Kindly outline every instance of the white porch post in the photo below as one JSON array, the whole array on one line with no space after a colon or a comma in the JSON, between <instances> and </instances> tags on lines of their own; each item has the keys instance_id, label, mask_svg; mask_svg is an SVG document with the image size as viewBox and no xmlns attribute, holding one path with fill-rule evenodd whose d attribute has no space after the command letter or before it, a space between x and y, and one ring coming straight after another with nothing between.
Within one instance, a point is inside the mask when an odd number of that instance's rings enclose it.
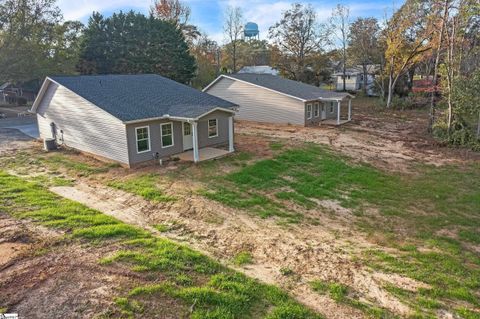
<instances>
[{"instance_id":1,"label":"white porch post","mask_svg":"<svg viewBox=\"0 0 480 319\"><path fill-rule=\"evenodd\" d=\"M341 105L341 101L338 100L337 103L337 125L340 125L340 115Z\"/></svg>"},{"instance_id":2,"label":"white porch post","mask_svg":"<svg viewBox=\"0 0 480 319\"><path fill-rule=\"evenodd\" d=\"M351 103L351 99L349 99L348 106L348 120L351 121L351 116L352 110Z\"/></svg>"},{"instance_id":3,"label":"white porch post","mask_svg":"<svg viewBox=\"0 0 480 319\"><path fill-rule=\"evenodd\" d=\"M234 152L234 131L233 120L233 116L231 116L228 118L229 132L229 152Z\"/></svg>"},{"instance_id":4,"label":"white porch post","mask_svg":"<svg viewBox=\"0 0 480 319\"><path fill-rule=\"evenodd\" d=\"M192 122L192 130L193 148L193 158L195 163L199 162L200 158L199 156L198 137L198 123L199 122L196 121Z\"/></svg>"}]
</instances>

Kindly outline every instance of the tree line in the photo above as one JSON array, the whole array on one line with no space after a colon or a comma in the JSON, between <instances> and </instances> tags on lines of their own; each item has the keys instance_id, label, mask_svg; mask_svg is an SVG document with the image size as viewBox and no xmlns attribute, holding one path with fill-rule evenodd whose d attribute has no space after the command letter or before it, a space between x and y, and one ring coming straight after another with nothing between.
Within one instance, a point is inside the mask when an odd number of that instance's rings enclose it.
<instances>
[{"instance_id":1,"label":"tree line","mask_svg":"<svg viewBox=\"0 0 480 319\"><path fill-rule=\"evenodd\" d=\"M332 81L332 71L343 73L343 90L346 90L347 67L359 66L363 73L363 89L366 94L368 73L375 73L375 85L385 108L400 108L411 105L420 100L428 106L430 117L428 130L437 137L450 143L477 146L480 135L480 104L478 94L480 90L480 35L480 5L477 0L406 0L404 4L381 20L373 17L362 17L352 20L348 6L336 5L327 21L320 22L313 5L293 3L269 29L266 40L247 40L243 38L244 17L241 8L228 8L224 16L224 44L217 43L190 22L191 10L188 5L180 0L155 0L148 15L132 12L117 12L107 18L94 11L86 26L77 21L65 21L54 0L0 0L0 81L24 82L51 74L62 74L157 73L198 88L204 87L221 73L232 73L247 65L269 65L279 70L281 76L318 86ZM420 93L412 93L413 82L420 76L429 83L428 88Z\"/></svg>"}]
</instances>

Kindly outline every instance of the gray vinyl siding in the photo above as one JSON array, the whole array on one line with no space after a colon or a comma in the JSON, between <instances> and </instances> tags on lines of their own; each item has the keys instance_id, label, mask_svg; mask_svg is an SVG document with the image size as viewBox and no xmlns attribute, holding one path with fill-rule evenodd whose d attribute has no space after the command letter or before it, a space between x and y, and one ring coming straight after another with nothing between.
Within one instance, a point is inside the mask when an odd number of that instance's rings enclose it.
<instances>
[{"instance_id":1,"label":"gray vinyl siding","mask_svg":"<svg viewBox=\"0 0 480 319\"><path fill-rule=\"evenodd\" d=\"M322 119L322 105L324 105L326 112L326 116L325 120L335 119L336 121L337 117L337 114L338 110L337 106L337 102L326 102L318 101L319 102L312 101L308 101L310 102L305 102L305 125L308 126L313 126L318 125L321 123ZM312 117L309 119L307 115L307 107L308 103L312 105ZM315 117L315 103L319 103L320 108L318 117ZM343 102L342 101L341 106L342 109L348 107L348 102ZM333 112L330 112L331 108L332 103L333 103Z\"/></svg>"},{"instance_id":2,"label":"gray vinyl siding","mask_svg":"<svg viewBox=\"0 0 480 319\"><path fill-rule=\"evenodd\" d=\"M326 108L326 119L337 119L337 110L338 112L337 102L329 102L325 102ZM341 105L342 109L345 105L345 102L341 103ZM332 103L333 103L333 112L330 112L331 108Z\"/></svg>"},{"instance_id":3,"label":"gray vinyl siding","mask_svg":"<svg viewBox=\"0 0 480 319\"><path fill-rule=\"evenodd\" d=\"M40 136L43 139L52 137L52 133L50 124L54 122L57 129L57 138L61 136L60 131L63 130L63 139L66 146L74 148L84 152L94 154L126 164L129 162L128 157L125 126L121 121L69 90L50 81L45 94L38 107L37 114Z\"/></svg>"},{"instance_id":4,"label":"gray vinyl siding","mask_svg":"<svg viewBox=\"0 0 480 319\"><path fill-rule=\"evenodd\" d=\"M311 102L306 102L305 105L305 125L307 126L311 126L318 125L321 121L321 110L322 102L316 101L318 102L313 101ZM309 119L307 115L307 105L310 104L312 105L312 109L311 118ZM315 116L315 104L318 103L319 107L319 111L318 116Z\"/></svg>"},{"instance_id":5,"label":"gray vinyl siding","mask_svg":"<svg viewBox=\"0 0 480 319\"><path fill-rule=\"evenodd\" d=\"M168 158L169 156L183 152L183 133L182 122L167 120L158 120L152 121L131 124L127 124L127 130L128 150L130 161L130 165L132 165L147 161L153 160L156 153L159 153L160 158ZM148 126L150 135L150 151L141 153L137 153L136 128ZM162 148L161 141L161 131L160 123L173 123L173 134L174 146Z\"/></svg>"},{"instance_id":6,"label":"gray vinyl siding","mask_svg":"<svg viewBox=\"0 0 480 319\"><path fill-rule=\"evenodd\" d=\"M126 128L128 143L128 149L130 161L130 166L144 162L153 160L156 153L159 152L159 157L164 159L183 152L183 125L181 121L165 120L156 120L154 121L142 122L131 124L127 124ZM224 144L228 143L228 119L230 113L219 111L215 111L198 120L198 136L199 148ZM136 128L149 126L150 140L150 151L141 153L137 153L136 136ZM163 123L169 123L173 123L173 131L174 145L170 147L162 148L161 141L160 125ZM218 119L218 136L214 138L208 138L208 119Z\"/></svg>"},{"instance_id":7,"label":"gray vinyl siding","mask_svg":"<svg viewBox=\"0 0 480 319\"><path fill-rule=\"evenodd\" d=\"M300 100L286 96L282 94L243 82L221 77L216 83L206 90L206 92L213 95L239 105L239 110L236 116L237 119L255 121L261 122L305 125L305 115L304 102Z\"/></svg>"},{"instance_id":8,"label":"gray vinyl siding","mask_svg":"<svg viewBox=\"0 0 480 319\"><path fill-rule=\"evenodd\" d=\"M229 139L228 119L231 114L224 112L219 111L215 111L202 118L198 121L198 130L199 134L198 138L199 146L200 148L204 147L224 144L228 143ZM218 136L213 138L208 137L208 119L217 119L217 124Z\"/></svg>"}]
</instances>

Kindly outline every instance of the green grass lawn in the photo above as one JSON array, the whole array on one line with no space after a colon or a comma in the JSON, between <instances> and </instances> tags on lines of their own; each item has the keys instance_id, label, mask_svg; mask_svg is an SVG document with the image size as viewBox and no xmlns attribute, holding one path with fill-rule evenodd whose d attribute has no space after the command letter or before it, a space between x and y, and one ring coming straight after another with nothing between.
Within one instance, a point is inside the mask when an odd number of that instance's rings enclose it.
<instances>
[{"instance_id":1,"label":"green grass lawn","mask_svg":"<svg viewBox=\"0 0 480 319\"><path fill-rule=\"evenodd\" d=\"M387 310L359 300L358 298L354 296L351 290L349 287L339 283L316 280L311 282L310 285L313 290L319 294L324 295L328 295L334 300L338 303L350 306L358 309L364 312L367 317L372 318L384 319L391 318L399 318Z\"/></svg>"},{"instance_id":2,"label":"green grass lawn","mask_svg":"<svg viewBox=\"0 0 480 319\"><path fill-rule=\"evenodd\" d=\"M158 184L160 177L158 174L152 174L145 174L119 180L113 180L107 183L109 186L131 193L138 195L144 198L153 202L166 202L175 201L175 197L166 195L165 196L164 192Z\"/></svg>"},{"instance_id":3,"label":"green grass lawn","mask_svg":"<svg viewBox=\"0 0 480 319\"><path fill-rule=\"evenodd\" d=\"M60 229L66 232L66 240L80 241L85 245L91 244L100 245L114 245L120 247L114 255L101 259L100 264L107 268L113 263L120 263L129 267L134 271L142 273L148 281L115 299L119 312L111 316L127 318L142 315L149 318L149 314L158 314L165 305L160 302L155 305L155 299L171 298L182 305L185 317L198 318L268 318L272 319L289 318L321 318L296 302L284 292L275 287L262 284L239 273L226 268L213 260L187 247L162 238L155 237L139 228L122 223L118 220L86 207L76 202L61 198L45 189L41 184L10 175L0 171L0 199L3 211L17 218L27 218L46 226ZM153 304L144 304L153 297Z\"/></svg>"},{"instance_id":4,"label":"green grass lawn","mask_svg":"<svg viewBox=\"0 0 480 319\"><path fill-rule=\"evenodd\" d=\"M366 164L359 163L319 145L306 144L296 148L286 147L282 142L273 142L270 147L274 154L273 158L257 160L252 154L241 153L216 161L203 162L197 165L178 165L178 169L162 174L137 174L113 181L106 181L110 186L139 195L154 202L178 200L165 194L160 179L187 179L202 183L206 186L200 193L213 200L264 218L276 218L281 223L307 223L322 222L308 217L308 209L318 209L318 200L333 200L352 211L352 224L381 246L397 249L387 253L381 249L369 250L359 257L364 264L380 271L398 273L429 284L432 288L411 292L392 286L385 286L387 290L411 306L417 312L416 317L434 317L438 309L447 309L462 318L480 318L480 256L477 249L480 244L480 164L471 164L462 166L452 165L437 167L418 164L412 166L409 174L388 173ZM107 216L82 212L80 217L69 205L77 206L66 200L65 205L17 212L18 216L37 219L48 225L70 229L73 237L85 240L141 238L146 235L123 224L119 225ZM91 166L59 153L52 156L29 156L20 154L8 165L17 166L45 165L54 170L64 167L74 175L90 176L108 171L111 167L107 164ZM137 253L150 259L159 254L145 243L139 246L130 242L123 253L108 262L125 262L139 271L154 271L139 258ZM171 292L171 283L178 285L177 280L190 282L191 274L183 274L179 277L173 276L162 293L182 300L181 295ZM36 177L37 182L48 184L67 184L71 181L59 177L49 181ZM239 266L251 262L246 254L240 254L231 261ZM139 294L119 298L119 304L127 308L135 305L125 302L139 297ZM362 306L346 298L338 301L361 308ZM205 288L210 277L205 277L199 286ZM365 306L363 310L376 312L375 308ZM25 199L34 203L43 197ZM257 310L257 306L252 306L252 314ZM160 294L158 286L155 291Z\"/></svg>"},{"instance_id":5,"label":"green grass lawn","mask_svg":"<svg viewBox=\"0 0 480 319\"><path fill-rule=\"evenodd\" d=\"M480 313L471 309L480 309L480 254L472 248L480 242L480 165L434 167L423 165L414 166L412 174L390 174L365 164L355 164L349 159L319 145L308 145L282 152L273 158L259 161L226 175L212 178L207 190L203 192L207 197L229 206L245 210L263 217L277 216L295 222L308 222L301 213L301 209L293 210L291 203L308 210L316 205L315 200L334 200L353 211L352 219L359 229L371 235L381 235L380 244L398 249L398 254L392 255L379 250L366 253L363 258L371 267L385 271L399 273L424 282L433 287L401 297L417 310L418 316L433 316L438 308L448 309L465 318L480 318ZM398 289L390 291L400 297Z\"/></svg>"}]
</instances>

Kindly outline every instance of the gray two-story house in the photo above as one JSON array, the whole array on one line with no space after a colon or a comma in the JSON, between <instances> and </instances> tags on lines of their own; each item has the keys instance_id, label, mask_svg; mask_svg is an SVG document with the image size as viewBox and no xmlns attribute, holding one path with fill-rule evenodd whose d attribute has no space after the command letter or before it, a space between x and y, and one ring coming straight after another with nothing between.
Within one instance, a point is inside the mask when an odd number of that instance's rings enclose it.
<instances>
[{"instance_id":1,"label":"gray two-story house","mask_svg":"<svg viewBox=\"0 0 480 319\"><path fill-rule=\"evenodd\" d=\"M97 76L63 76L46 78L31 111L37 114L40 135L42 139L54 138L59 145L64 145L98 157L110 159L129 167L156 159L162 159L187 152L191 154L192 160L198 163L202 158L202 149L223 146L223 152L233 152L234 116L237 108L235 104L158 75L99 75Z\"/></svg>"}]
</instances>

